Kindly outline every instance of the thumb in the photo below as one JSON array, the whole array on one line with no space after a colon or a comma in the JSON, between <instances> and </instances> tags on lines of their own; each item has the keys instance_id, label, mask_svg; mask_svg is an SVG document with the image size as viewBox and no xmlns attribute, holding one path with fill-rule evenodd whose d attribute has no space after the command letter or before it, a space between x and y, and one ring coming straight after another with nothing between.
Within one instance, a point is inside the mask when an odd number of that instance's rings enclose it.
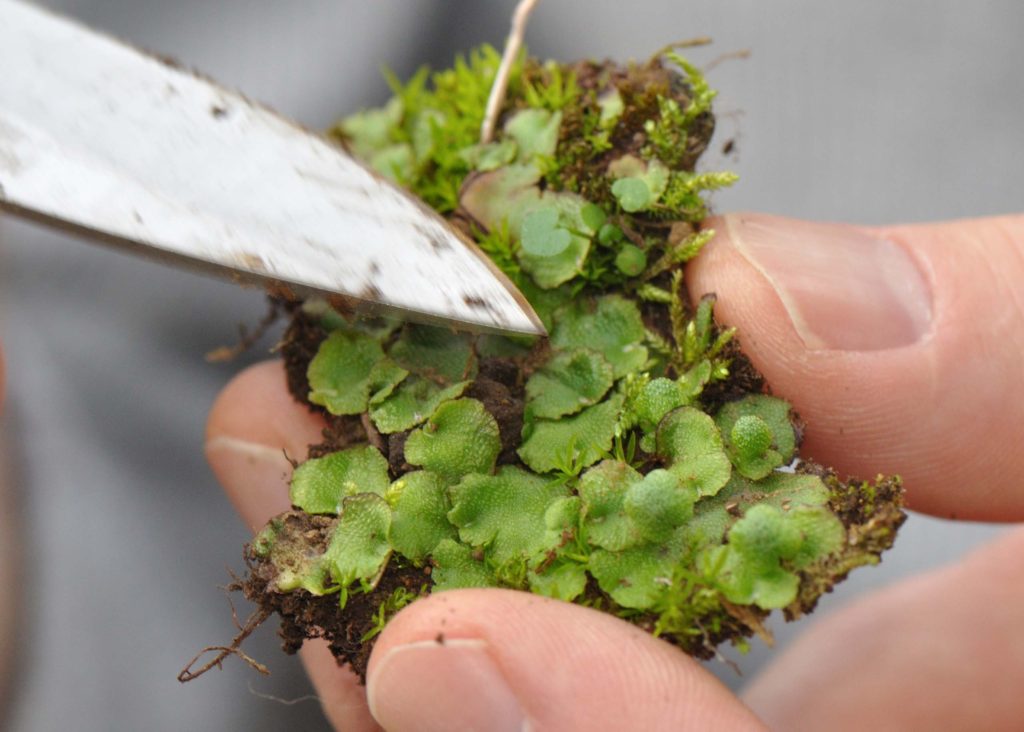
<instances>
[{"instance_id":1,"label":"thumb","mask_svg":"<svg viewBox=\"0 0 1024 732\"><path fill-rule=\"evenodd\" d=\"M868 228L804 222L756 214L729 215L710 224L720 233L687 271L691 295L716 292L718 320L738 328L741 346L777 394L789 400L807 423L803 455L849 474L871 477L880 472L902 474L911 508L947 517L980 520L1024 520L1024 494L1018 477L1023 474L1024 382L1024 215L890 228Z\"/></svg>"},{"instance_id":2,"label":"thumb","mask_svg":"<svg viewBox=\"0 0 1024 732\"><path fill-rule=\"evenodd\" d=\"M387 730L426 732L434 730L559 730L764 730L755 715L694 659L634 626L594 610L513 590L455 590L433 594L406 607L387 625L374 649L367 675L367 701L377 721Z\"/></svg>"}]
</instances>

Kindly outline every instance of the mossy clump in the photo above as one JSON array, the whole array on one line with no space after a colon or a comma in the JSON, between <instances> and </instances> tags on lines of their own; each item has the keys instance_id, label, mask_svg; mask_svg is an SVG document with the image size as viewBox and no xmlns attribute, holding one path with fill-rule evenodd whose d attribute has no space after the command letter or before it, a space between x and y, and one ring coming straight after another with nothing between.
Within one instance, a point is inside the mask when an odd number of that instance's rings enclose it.
<instances>
[{"instance_id":1,"label":"mossy clump","mask_svg":"<svg viewBox=\"0 0 1024 732\"><path fill-rule=\"evenodd\" d=\"M764 632L762 621L774 608L798 617L854 567L876 563L903 519L898 478L843 482L825 469L798 461L801 426L785 400L763 393L763 382L737 348L734 331L714 324L712 295L691 308L681 269L714 234L698 227L708 213L704 193L733 183L731 173L695 170L713 131L712 92L698 69L673 52L640 64L586 63L566 65L523 59L514 67L496 138L481 145L478 134L500 55L486 46L441 72L421 71L405 84L392 81L395 96L385 106L346 118L330 133L381 173L407 187L471 236L528 298L550 333L549 339L469 334L409 323L348 318L318 300L294 305L284 348L293 395L329 420L324 440L296 470L291 487L292 512L275 518L250 545L248 597L282 614L290 651L305 637L326 636L339 657L363 673L371 641L391 615L421 594L465 587L509 587L603 609L653 632L698 657L711 657L718 643Z\"/></svg>"}]
</instances>

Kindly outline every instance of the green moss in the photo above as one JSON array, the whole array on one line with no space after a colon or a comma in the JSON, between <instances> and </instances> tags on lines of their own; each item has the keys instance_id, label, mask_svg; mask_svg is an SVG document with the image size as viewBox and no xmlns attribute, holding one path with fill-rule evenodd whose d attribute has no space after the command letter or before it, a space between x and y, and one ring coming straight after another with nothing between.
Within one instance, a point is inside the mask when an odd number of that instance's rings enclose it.
<instances>
[{"instance_id":1,"label":"green moss","mask_svg":"<svg viewBox=\"0 0 1024 732\"><path fill-rule=\"evenodd\" d=\"M423 592L469 587L509 587L600 608L666 637L695 655L709 656L719 641L764 632L761 622L771 608L799 616L852 568L877 561L901 521L899 481L845 482L820 469L779 470L798 458L799 432L787 401L750 391L759 383L738 353L734 331L715 325L713 295L691 307L681 266L695 257L715 234L698 226L707 213L706 193L734 182L732 173L694 170L713 130L712 91L697 68L678 55L629 66L587 63L570 66L522 60L513 68L509 95L493 142L479 143L480 122L499 56L486 46L441 72L421 71L405 84L392 80L395 96L386 106L354 115L332 131L364 159L458 222L527 297L551 333L549 340L458 334L446 329L353 320L319 302L305 308L325 335L308 367L309 400L353 431L329 454L298 465L291 486L292 503L321 522L316 533L303 523L275 519L254 541L251 556L275 569L273 588L281 592L351 595L372 590L383 575L421 567L429 587L382 591L366 641L399 609Z\"/></svg>"}]
</instances>

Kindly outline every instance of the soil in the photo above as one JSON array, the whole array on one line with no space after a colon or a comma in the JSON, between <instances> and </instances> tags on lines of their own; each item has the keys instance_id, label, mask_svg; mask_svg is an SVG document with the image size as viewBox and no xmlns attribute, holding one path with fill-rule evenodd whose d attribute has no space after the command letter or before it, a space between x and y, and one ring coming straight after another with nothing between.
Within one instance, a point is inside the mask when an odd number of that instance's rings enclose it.
<instances>
[{"instance_id":1,"label":"soil","mask_svg":"<svg viewBox=\"0 0 1024 732\"><path fill-rule=\"evenodd\" d=\"M377 617L378 607L400 587L416 595L430 586L429 570L390 562L386 572L375 589L368 593L351 593L343 610L339 608L338 594L317 596L301 590L285 593L278 592L273 587L278 571L271 562L259 558L250 548L247 552L248 576L232 589L240 589L248 600L256 604L264 611L276 612L281 619L280 635L283 649L288 654L296 653L307 638L325 638L334 656L350 665L363 683L376 636L361 640L378 625ZM299 511L294 511L284 515L285 531L306 534L312 542L312 548L325 549L335 520L321 516L312 516Z\"/></svg>"},{"instance_id":2,"label":"soil","mask_svg":"<svg viewBox=\"0 0 1024 732\"><path fill-rule=\"evenodd\" d=\"M509 464L518 464L520 461L516 452L521 443L521 437L524 421L524 389L518 382L520 371L515 362L510 359L483 359L477 378L464 395L479 400L495 419L499 428L501 448L497 461L498 465Z\"/></svg>"},{"instance_id":3,"label":"soil","mask_svg":"<svg viewBox=\"0 0 1024 732\"><path fill-rule=\"evenodd\" d=\"M306 405L313 413L327 414L322 407L311 404L308 400L310 389L307 373L309 363L316 354L322 341L326 339L327 333L315 319L304 313L296 303L284 300L283 304L290 316L290 323L283 336L279 348L283 358L289 392L298 403Z\"/></svg>"}]
</instances>

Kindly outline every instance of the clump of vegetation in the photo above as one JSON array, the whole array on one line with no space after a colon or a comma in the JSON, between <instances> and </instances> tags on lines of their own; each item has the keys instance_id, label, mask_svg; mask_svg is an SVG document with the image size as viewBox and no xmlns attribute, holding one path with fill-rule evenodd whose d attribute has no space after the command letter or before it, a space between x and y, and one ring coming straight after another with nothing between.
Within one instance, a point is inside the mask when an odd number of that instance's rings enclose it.
<instances>
[{"instance_id":1,"label":"clump of vegetation","mask_svg":"<svg viewBox=\"0 0 1024 732\"><path fill-rule=\"evenodd\" d=\"M698 657L711 657L722 640L742 645L773 609L799 617L856 566L876 563L903 519L898 478L842 482L831 471L798 460L801 425L785 400L764 393L764 382L738 350L735 331L714 324L712 294L691 308L682 269L714 235L698 227L708 213L704 193L732 184L734 174L695 170L713 132L712 91L699 71L674 51L632 66L589 62L567 65L522 59L515 65L495 140L481 144L478 134L500 54L485 46L441 72L421 71L405 84L393 79L390 103L345 119L330 133L378 171L405 186L468 233L528 298L550 333L549 339L477 335L382 319L351 319L318 300L294 306L284 348L292 393L328 420L323 442L296 469L291 484L292 511L272 519L248 548L249 577L238 586L267 612L279 612L288 651L309 637L325 637L338 657L362 674L375 636L393 614L422 594L466 587L509 587L598 608L639 625Z\"/></svg>"}]
</instances>

